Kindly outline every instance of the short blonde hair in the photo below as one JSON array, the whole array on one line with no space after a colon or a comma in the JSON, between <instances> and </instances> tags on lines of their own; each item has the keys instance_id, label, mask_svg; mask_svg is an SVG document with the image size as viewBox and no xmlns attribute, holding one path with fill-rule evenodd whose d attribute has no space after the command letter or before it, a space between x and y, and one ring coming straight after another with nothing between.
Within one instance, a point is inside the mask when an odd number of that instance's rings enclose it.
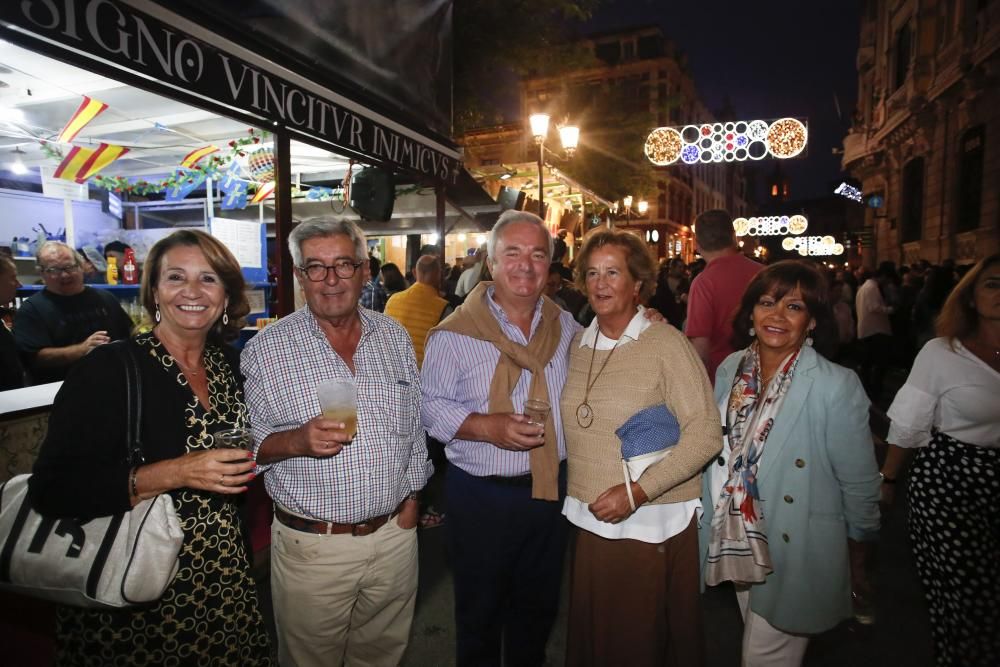
<instances>
[{"instance_id":1,"label":"short blonde hair","mask_svg":"<svg viewBox=\"0 0 1000 667\"><path fill-rule=\"evenodd\" d=\"M607 245L621 247L625 251L627 267L633 280L640 283L639 300L645 303L655 290L656 265L648 247L637 235L630 232L614 229L597 229L588 234L585 238L575 261L574 275L576 284L582 292L586 295L586 272L590 255L596 250Z\"/></svg>"}]
</instances>

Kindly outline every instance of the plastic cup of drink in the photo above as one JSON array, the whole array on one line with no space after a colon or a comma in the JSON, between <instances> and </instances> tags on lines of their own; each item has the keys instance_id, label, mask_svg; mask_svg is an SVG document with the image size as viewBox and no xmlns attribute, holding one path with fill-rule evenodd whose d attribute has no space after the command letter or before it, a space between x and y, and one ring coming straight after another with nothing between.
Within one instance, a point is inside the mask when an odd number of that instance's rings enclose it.
<instances>
[{"instance_id":1,"label":"plastic cup of drink","mask_svg":"<svg viewBox=\"0 0 1000 667\"><path fill-rule=\"evenodd\" d=\"M242 449L248 451L252 449L253 442L251 430L246 428L235 428L217 432L213 434L215 444L216 448Z\"/></svg>"},{"instance_id":2,"label":"plastic cup of drink","mask_svg":"<svg viewBox=\"0 0 1000 667\"><path fill-rule=\"evenodd\" d=\"M528 418L529 423L544 426L551 409L549 404L545 401L533 399L530 399L524 402L523 414Z\"/></svg>"},{"instance_id":3,"label":"plastic cup of drink","mask_svg":"<svg viewBox=\"0 0 1000 667\"><path fill-rule=\"evenodd\" d=\"M323 381L317 387L317 396L324 419L344 423L344 430L354 437L357 431L357 388L354 380L340 379Z\"/></svg>"}]
</instances>

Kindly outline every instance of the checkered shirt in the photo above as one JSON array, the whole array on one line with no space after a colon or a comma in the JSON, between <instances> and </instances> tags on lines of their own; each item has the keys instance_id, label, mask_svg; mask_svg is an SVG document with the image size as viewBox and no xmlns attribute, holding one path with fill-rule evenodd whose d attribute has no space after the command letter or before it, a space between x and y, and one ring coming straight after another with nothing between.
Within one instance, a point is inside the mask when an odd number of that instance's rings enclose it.
<instances>
[{"instance_id":1,"label":"checkered shirt","mask_svg":"<svg viewBox=\"0 0 1000 667\"><path fill-rule=\"evenodd\" d=\"M406 331L389 317L359 308L362 332L354 358L356 376L332 348L311 311L307 306L260 331L247 345L242 353L241 369L245 377L245 394L254 434L255 453L266 438L273 433L296 428L321 413L315 389L323 381L338 378L352 378L358 383L358 431L354 440L337 455L328 458L294 457L259 467L264 472L266 488L273 501L300 515L340 523L357 523L389 513L410 493L422 489L433 470L427 458L425 434L420 422L421 386L412 344Z\"/></svg>"},{"instance_id":2,"label":"checkered shirt","mask_svg":"<svg viewBox=\"0 0 1000 667\"><path fill-rule=\"evenodd\" d=\"M364 308L379 312L383 312L388 299L388 295L383 285L376 278L368 281L363 285L360 300L360 305Z\"/></svg>"}]
</instances>

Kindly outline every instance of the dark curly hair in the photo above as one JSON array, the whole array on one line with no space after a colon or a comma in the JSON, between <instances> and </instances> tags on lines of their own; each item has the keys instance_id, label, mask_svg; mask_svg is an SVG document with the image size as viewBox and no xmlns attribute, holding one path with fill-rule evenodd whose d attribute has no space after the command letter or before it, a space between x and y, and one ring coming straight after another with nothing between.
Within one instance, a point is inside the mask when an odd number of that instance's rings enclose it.
<instances>
[{"instance_id":1,"label":"dark curly hair","mask_svg":"<svg viewBox=\"0 0 1000 667\"><path fill-rule=\"evenodd\" d=\"M753 339L749 333L752 323L752 312L762 296L769 295L778 300L797 287L805 303L808 314L817 324L811 335L817 352L828 358L836 351L838 340L837 330L829 300L827 283L822 273L811 263L801 260L785 260L770 265L759 273L748 286L733 321L733 332L731 343L735 349L743 349L749 346Z\"/></svg>"},{"instance_id":2,"label":"dark curly hair","mask_svg":"<svg viewBox=\"0 0 1000 667\"><path fill-rule=\"evenodd\" d=\"M149 319L152 323L156 308L155 291L158 285L163 257L172 249L179 246L197 247L201 250L209 264L221 279L228 301L227 311L229 318L228 324L223 324L221 318L213 325L208 334L208 340L215 344L221 344L238 338L250 308L245 292L245 284L240 265L227 247L214 237L200 230L187 229L176 231L160 240L151 248L144 262L140 298Z\"/></svg>"}]
</instances>

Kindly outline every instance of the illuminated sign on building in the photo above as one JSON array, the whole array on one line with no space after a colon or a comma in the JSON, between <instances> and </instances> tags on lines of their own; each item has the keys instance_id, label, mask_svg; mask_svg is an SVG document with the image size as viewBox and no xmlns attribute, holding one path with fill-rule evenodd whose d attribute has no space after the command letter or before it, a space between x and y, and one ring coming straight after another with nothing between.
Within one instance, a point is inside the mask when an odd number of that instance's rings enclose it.
<instances>
[{"instance_id":1,"label":"illuminated sign on building","mask_svg":"<svg viewBox=\"0 0 1000 667\"><path fill-rule=\"evenodd\" d=\"M862 202L862 194L861 190L843 181L835 190L834 193L841 195L856 202Z\"/></svg>"},{"instance_id":2,"label":"illuminated sign on building","mask_svg":"<svg viewBox=\"0 0 1000 667\"><path fill-rule=\"evenodd\" d=\"M805 149L807 142L807 126L796 118L783 118L772 122L758 120L656 128L649 134L645 143L645 154L654 165L663 166L673 164L679 160L686 164L759 160L769 156L774 158L785 159L797 156Z\"/></svg>"},{"instance_id":3,"label":"illuminated sign on building","mask_svg":"<svg viewBox=\"0 0 1000 667\"><path fill-rule=\"evenodd\" d=\"M787 237L783 239L782 244L783 249L790 252L796 251L803 256L818 256L841 255L846 251L842 243L837 242L833 236L810 236L806 237Z\"/></svg>"},{"instance_id":4,"label":"illuminated sign on building","mask_svg":"<svg viewBox=\"0 0 1000 667\"><path fill-rule=\"evenodd\" d=\"M733 220L734 231L737 237L748 236L765 236L798 235L804 233L809 225L805 216L801 215L792 216L774 216L743 218L737 218Z\"/></svg>"}]
</instances>

